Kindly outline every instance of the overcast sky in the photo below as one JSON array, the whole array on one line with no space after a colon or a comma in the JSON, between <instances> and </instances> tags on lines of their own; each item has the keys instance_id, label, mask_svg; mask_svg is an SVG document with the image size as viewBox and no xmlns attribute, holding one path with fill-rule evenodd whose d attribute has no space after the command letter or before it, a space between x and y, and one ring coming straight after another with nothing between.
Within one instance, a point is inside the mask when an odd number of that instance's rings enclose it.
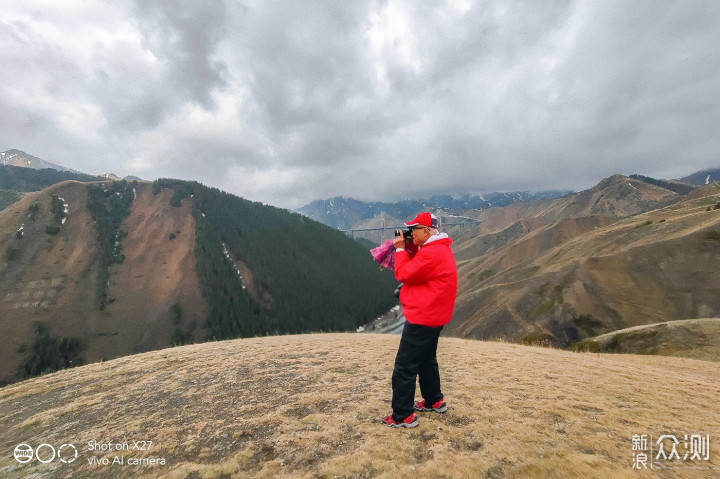
<instances>
[{"instance_id":1,"label":"overcast sky","mask_svg":"<svg viewBox=\"0 0 720 479\"><path fill-rule=\"evenodd\" d=\"M288 208L339 195L366 200L390 200L444 193L586 188L615 173L674 178L708 167L720 167L720 1L599 0L595 1L526 0L374 1L370 0L284 1L69 0L57 1L0 0L0 151L14 148L83 172L192 179L250 199Z\"/></svg>"}]
</instances>

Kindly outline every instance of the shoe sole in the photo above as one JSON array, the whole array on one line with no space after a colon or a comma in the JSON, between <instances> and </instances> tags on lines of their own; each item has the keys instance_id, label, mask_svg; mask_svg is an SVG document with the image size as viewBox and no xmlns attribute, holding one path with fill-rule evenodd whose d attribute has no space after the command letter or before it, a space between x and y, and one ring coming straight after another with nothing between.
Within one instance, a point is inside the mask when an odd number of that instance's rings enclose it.
<instances>
[{"instance_id":1,"label":"shoe sole","mask_svg":"<svg viewBox=\"0 0 720 479\"><path fill-rule=\"evenodd\" d=\"M414 422L409 424L406 423L392 424L383 423L387 426L393 428L402 428L400 427L412 428L417 427L419 424L418 420Z\"/></svg>"},{"instance_id":2,"label":"shoe sole","mask_svg":"<svg viewBox=\"0 0 720 479\"><path fill-rule=\"evenodd\" d=\"M447 410L447 405L445 405L439 408L421 408L415 407L415 410L423 412L434 411L440 413L445 413Z\"/></svg>"}]
</instances>

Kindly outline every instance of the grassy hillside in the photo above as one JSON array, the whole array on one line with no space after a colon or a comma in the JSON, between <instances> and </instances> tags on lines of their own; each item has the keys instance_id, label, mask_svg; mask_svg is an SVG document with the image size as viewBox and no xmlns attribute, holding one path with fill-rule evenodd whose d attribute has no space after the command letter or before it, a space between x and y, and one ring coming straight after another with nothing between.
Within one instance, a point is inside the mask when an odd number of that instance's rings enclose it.
<instances>
[{"instance_id":1,"label":"grassy hillside","mask_svg":"<svg viewBox=\"0 0 720 479\"><path fill-rule=\"evenodd\" d=\"M442 338L438 349L444 392L450 408L446 414L422 413L418 428L397 430L380 425L380 417L390 412L390 377L398 335L322 334L245 339L172 348L59 372L0 389L0 473L6 478L154 478L243 478L247 477L346 478L475 478L479 477L554 478L720 477L718 387L720 372L714 364L689 359L579 353L509 344ZM633 470L632 437L644 434L657 440L663 433L679 437L696 434L710 435L710 461L672 461L667 468L641 472ZM74 463L17 463L12 451L19 444L75 444L80 455ZM152 442L151 450L124 451L124 466L111 463L117 452L89 451L89 441L119 443ZM128 460L156 458L157 465L128 465ZM93 457L109 459L110 465L89 465Z\"/></svg>"},{"instance_id":2,"label":"grassy hillside","mask_svg":"<svg viewBox=\"0 0 720 479\"><path fill-rule=\"evenodd\" d=\"M669 205L695 194L695 189L687 195L681 195L674 191L622 175L615 175L603 180L592 188L554 200L544 200L533 202L517 202L505 207L493 208L481 211L469 211L465 214L480 219L482 223L477 231L483 235L501 232L518 221L528 221L535 225L549 225L558 220L589 217L625 218Z\"/></svg>"},{"instance_id":3,"label":"grassy hillside","mask_svg":"<svg viewBox=\"0 0 720 479\"><path fill-rule=\"evenodd\" d=\"M702 360L720 362L720 318L706 318L700 319L681 320L633 327L616 331L585 340L574 345L572 349L599 352L643 354L685 357Z\"/></svg>"},{"instance_id":4,"label":"grassy hillside","mask_svg":"<svg viewBox=\"0 0 720 479\"><path fill-rule=\"evenodd\" d=\"M713 317L720 314L719 278L720 260L720 241L713 238L720 235L720 210L716 209L720 195L718 185L708 185L683 196L640 182L629 184L626 177L615 177L605 183L605 189L594 189L572 199L562 199L512 223L506 228L487 234L472 233L458 237L454 246L459 268L459 288L455 319L449 330L454 335L479 338L498 338L533 343L551 343L562 347L601 334L629 327L681 319ZM636 198L627 203L621 197L633 198L642 191L645 198L645 209L656 199L657 208L631 215ZM567 212L568 202L576 205L572 210L589 216L573 216ZM594 214L612 211L622 216Z\"/></svg>"}]
</instances>

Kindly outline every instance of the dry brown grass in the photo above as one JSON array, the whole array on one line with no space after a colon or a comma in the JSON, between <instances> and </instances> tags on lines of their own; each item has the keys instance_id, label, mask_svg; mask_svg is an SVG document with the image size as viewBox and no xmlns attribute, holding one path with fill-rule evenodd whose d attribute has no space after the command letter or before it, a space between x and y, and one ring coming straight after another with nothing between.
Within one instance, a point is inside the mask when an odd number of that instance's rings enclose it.
<instances>
[{"instance_id":1,"label":"dry brown grass","mask_svg":"<svg viewBox=\"0 0 720 479\"><path fill-rule=\"evenodd\" d=\"M423 413L418 428L395 430L380 425L380 417L390 412L390 377L399 335L326 334L259 338L203 344L141 354L40 377L0 389L0 429L2 433L1 477L170 477L174 478L267 477L379 477L383 478L448 477L720 477L720 410L720 371L715 363L677 358L587 354L509 344L441 337L439 351L443 388L450 407L447 414ZM711 461L698 463L679 463L673 468L640 474L632 470L632 435L701 434L711 436ZM87 444L91 440L107 442L153 441L153 449L144 456L165 458L166 466L89 466ZM77 444L81 456L77 462L19 465L11 453L18 443ZM140 453L128 452L125 457L143 457Z\"/></svg>"}]
</instances>

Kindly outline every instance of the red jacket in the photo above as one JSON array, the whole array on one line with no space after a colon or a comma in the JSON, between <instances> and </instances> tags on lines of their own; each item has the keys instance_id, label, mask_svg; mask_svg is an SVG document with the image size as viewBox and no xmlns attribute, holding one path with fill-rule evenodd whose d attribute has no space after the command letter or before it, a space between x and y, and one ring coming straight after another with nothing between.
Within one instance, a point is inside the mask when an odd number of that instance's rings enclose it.
<instances>
[{"instance_id":1,"label":"red jacket","mask_svg":"<svg viewBox=\"0 0 720 479\"><path fill-rule=\"evenodd\" d=\"M410 323L434 327L445 325L450 321L454 307L457 291L457 267L450 247L452 240L445 235L422 246L412 258L406 250L394 253L394 267L396 279L404 284L400 292L400 300L405 318Z\"/></svg>"}]
</instances>

